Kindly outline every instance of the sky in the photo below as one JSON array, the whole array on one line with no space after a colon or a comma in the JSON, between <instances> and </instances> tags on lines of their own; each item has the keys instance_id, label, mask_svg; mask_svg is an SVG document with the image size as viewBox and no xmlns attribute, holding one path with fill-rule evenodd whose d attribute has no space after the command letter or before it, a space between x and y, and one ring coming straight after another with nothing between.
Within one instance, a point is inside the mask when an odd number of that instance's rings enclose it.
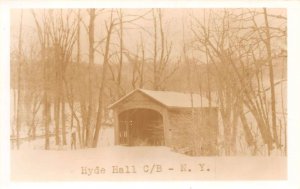
<instances>
[{"instance_id":1,"label":"sky","mask_svg":"<svg viewBox=\"0 0 300 189\"><path fill-rule=\"evenodd\" d=\"M172 53L171 55L173 59L178 59L181 55L183 48L183 32L184 34L184 40L188 43L194 39L191 29L191 25L195 23L195 17L203 23L204 15L208 13L209 9L177 9L162 9L163 22L163 26L166 38L172 46ZM145 15L143 19L138 19L132 24L128 23L124 24L124 44L125 48L130 50L132 54L137 52L137 47L142 37L144 41L146 57L153 57L153 23L151 9L123 9L124 19L130 20L134 18L138 15ZM35 23L30 9L23 9L23 34L24 48L27 49L37 44L36 29ZM102 10L98 10L99 14L95 21L95 41L99 41L104 38L106 34L105 29L105 23L108 22L110 14L110 9L104 9ZM83 21L81 25L81 56L84 62L88 60L88 38L87 31L84 27L88 25L89 18L86 9L82 9L81 13ZM11 49L16 49L19 32L21 9L11 9ZM286 9L268 9L268 13L276 15L286 16ZM112 39L112 44L111 46L112 50L118 48L118 33L114 32ZM100 54L95 54L95 62L101 62L103 56ZM238 14L242 11L247 11L247 9L234 9L233 11ZM35 11L39 18L41 18L42 9L36 10ZM104 43L98 47L98 52L103 52ZM215 13L224 10L222 9L213 9ZM263 19L258 19L258 23L263 21ZM114 17L118 16L115 12ZM270 19L270 23L272 24L272 19ZM262 8L257 10L262 11ZM71 15L75 15L76 9L75 12Z\"/></svg>"}]
</instances>

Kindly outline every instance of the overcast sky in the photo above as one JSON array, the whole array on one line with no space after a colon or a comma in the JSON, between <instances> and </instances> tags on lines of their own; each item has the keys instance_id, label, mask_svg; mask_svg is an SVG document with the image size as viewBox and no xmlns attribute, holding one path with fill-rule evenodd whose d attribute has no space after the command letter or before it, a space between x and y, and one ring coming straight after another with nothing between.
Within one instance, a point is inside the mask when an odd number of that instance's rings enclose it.
<instances>
[{"instance_id":1,"label":"overcast sky","mask_svg":"<svg viewBox=\"0 0 300 189\"><path fill-rule=\"evenodd\" d=\"M183 30L185 34L185 41L189 41L193 39L191 29L191 24L193 20L192 16L202 21L204 20L203 14L208 13L210 9L162 9L163 21L163 25L165 32L165 36L173 45L173 50L172 57L175 59L180 56L183 46ZM124 16L124 20L133 18L137 15L143 15L147 12L150 12L143 19L135 20L134 25L128 23L124 25L124 46L135 54L136 51L136 47L142 36L145 44L146 52L146 56L151 57L153 46L153 38L150 37L153 35L153 26L152 13L147 9L124 9L123 12ZM25 48L32 44L37 44L36 27L33 17L29 9L25 9L23 12L23 39ZM106 9L101 11L95 22L95 40L97 41L101 39L105 36L105 22L107 22L110 14L110 10ZM11 10L11 44L13 49L17 47L17 42L20 20L20 10ZM81 41L82 59L87 61L88 55L88 36L83 23L82 23L81 36ZM286 16L286 9L267 9L270 14ZM86 9L82 9L81 14L83 17L83 21L87 26L89 17L88 18ZM112 36L112 41L117 43L118 38L116 33ZM95 62L101 62L102 56L96 55L95 58ZM41 18L41 10L35 10ZM241 11L241 9L234 9L237 13ZM111 48L117 48L117 46L112 45ZM103 45L99 47L100 52ZM215 13L219 10L214 9Z\"/></svg>"}]
</instances>

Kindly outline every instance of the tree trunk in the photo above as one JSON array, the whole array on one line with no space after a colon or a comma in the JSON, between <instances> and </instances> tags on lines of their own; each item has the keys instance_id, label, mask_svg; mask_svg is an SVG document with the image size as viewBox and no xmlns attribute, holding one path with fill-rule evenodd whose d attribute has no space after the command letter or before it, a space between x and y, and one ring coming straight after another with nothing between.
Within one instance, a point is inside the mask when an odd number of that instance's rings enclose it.
<instances>
[{"instance_id":1,"label":"tree trunk","mask_svg":"<svg viewBox=\"0 0 300 189\"><path fill-rule=\"evenodd\" d=\"M154 45L153 49L154 53L153 62L153 86L154 90L158 90L157 72L157 23L155 13L155 9L152 10L153 18L154 34Z\"/></svg>"},{"instance_id":2,"label":"tree trunk","mask_svg":"<svg viewBox=\"0 0 300 189\"><path fill-rule=\"evenodd\" d=\"M49 150L50 148L49 133L49 129L50 115L49 117L50 111L50 103L48 101L48 97L47 92L45 89L44 100L44 121L45 133L44 131L45 135L45 150Z\"/></svg>"},{"instance_id":3,"label":"tree trunk","mask_svg":"<svg viewBox=\"0 0 300 189\"><path fill-rule=\"evenodd\" d=\"M18 60L19 58L18 67L18 84L17 91L18 89L17 102L17 110L16 127L16 144L18 150L19 148L19 136L21 121L21 94L22 89L21 84L21 80L22 62L23 62L22 57L22 29L23 23L22 25L23 19L23 11L21 11L21 18L19 34L18 54Z\"/></svg>"},{"instance_id":4,"label":"tree trunk","mask_svg":"<svg viewBox=\"0 0 300 189\"><path fill-rule=\"evenodd\" d=\"M111 19L111 21L110 26L107 32L107 35L105 49L105 54L103 60L103 64L102 77L99 94L98 105L97 117L96 122L96 126L93 141L93 146L94 148L97 147L99 136L101 125L102 119L103 101L103 96L105 87L106 77L106 72L109 62L108 62L110 46L110 41L111 35L113 28L114 24ZM111 18L112 20L112 16L111 14Z\"/></svg>"},{"instance_id":5,"label":"tree trunk","mask_svg":"<svg viewBox=\"0 0 300 189\"><path fill-rule=\"evenodd\" d=\"M269 30L269 25L267 11L265 7L264 10L264 16L266 28L266 37L265 44L267 48L268 59L269 77L270 86L271 92L271 100L272 118L272 125L273 139L278 149L279 147L278 136L276 126L276 102L275 91L274 80L273 65L272 61L271 42L271 38Z\"/></svg>"},{"instance_id":6,"label":"tree trunk","mask_svg":"<svg viewBox=\"0 0 300 189\"><path fill-rule=\"evenodd\" d=\"M45 149L48 150L50 149L50 135L49 137L50 132L49 129L50 119L51 111L50 113L51 108L51 105L48 99L48 71L47 73L48 65L48 61L49 60L45 59L47 53L49 53L46 45L49 45L49 38L48 34L45 33L44 36L44 46L42 50L43 51L42 54L44 65L44 72L44 85L44 115L45 133Z\"/></svg>"},{"instance_id":7,"label":"tree trunk","mask_svg":"<svg viewBox=\"0 0 300 189\"><path fill-rule=\"evenodd\" d=\"M67 145L66 134L66 125L65 110L65 101L64 92L62 92L61 101L61 107L62 105L61 111L62 127L62 133L63 145Z\"/></svg>"},{"instance_id":8,"label":"tree trunk","mask_svg":"<svg viewBox=\"0 0 300 189\"><path fill-rule=\"evenodd\" d=\"M34 100L34 104L32 112L32 116L30 126L31 130L30 134L33 140L35 140L36 136L36 130L35 119L36 115L38 112L41 106L42 102L41 103L38 97L39 96L35 96Z\"/></svg>"},{"instance_id":9,"label":"tree trunk","mask_svg":"<svg viewBox=\"0 0 300 189\"><path fill-rule=\"evenodd\" d=\"M243 128L244 133L245 135L245 139L247 143L248 146L250 147L254 147L253 151L252 152L253 155L256 155L256 143L252 134L244 112L243 108L243 104L241 103L239 107L239 115Z\"/></svg>"},{"instance_id":10,"label":"tree trunk","mask_svg":"<svg viewBox=\"0 0 300 189\"><path fill-rule=\"evenodd\" d=\"M54 112L55 128L55 137L56 145L59 145L60 143L60 135L59 137L60 133L59 131L60 119L60 99L59 94L56 94L56 98L54 104ZM55 84L58 86L58 83ZM58 93L58 90L55 92ZM57 89L59 88L57 87L56 87Z\"/></svg>"},{"instance_id":11,"label":"tree trunk","mask_svg":"<svg viewBox=\"0 0 300 189\"><path fill-rule=\"evenodd\" d=\"M120 23L120 37L119 41L120 45L120 52L119 67L117 80L118 86L118 98L121 98L122 94L121 96L121 84L122 74L123 58L123 14L121 8L120 11L119 19Z\"/></svg>"},{"instance_id":12,"label":"tree trunk","mask_svg":"<svg viewBox=\"0 0 300 189\"><path fill-rule=\"evenodd\" d=\"M80 105L82 120L82 130L81 130L79 122L77 125L78 125L78 136L81 149L83 147L85 143L85 139L84 135L86 131L86 113L85 99L81 93L80 98ZM80 64L81 60L81 47L80 49L81 41L81 36L80 38L81 32L81 14L80 9L78 9L77 22L77 58L76 63L77 61L77 66ZM71 84L71 94L73 97L73 89ZM74 99L72 102L72 110L74 107Z\"/></svg>"},{"instance_id":13,"label":"tree trunk","mask_svg":"<svg viewBox=\"0 0 300 189\"><path fill-rule=\"evenodd\" d=\"M144 84L144 73L145 57L145 51L143 39L141 36L141 40L142 56L141 69L140 73L141 71L140 76L140 83L139 88L143 88Z\"/></svg>"},{"instance_id":14,"label":"tree trunk","mask_svg":"<svg viewBox=\"0 0 300 189\"><path fill-rule=\"evenodd\" d=\"M86 137L85 135L86 143L86 147L92 147L91 141L92 141L90 137L92 133L91 126L91 120L93 117L94 108L93 99L92 80L93 80L92 75L92 74L94 70L94 45L94 24L96 16L95 11L95 9L90 9L89 12L89 16L90 16L88 32L89 32L89 74L88 93L88 109L86 127Z\"/></svg>"}]
</instances>

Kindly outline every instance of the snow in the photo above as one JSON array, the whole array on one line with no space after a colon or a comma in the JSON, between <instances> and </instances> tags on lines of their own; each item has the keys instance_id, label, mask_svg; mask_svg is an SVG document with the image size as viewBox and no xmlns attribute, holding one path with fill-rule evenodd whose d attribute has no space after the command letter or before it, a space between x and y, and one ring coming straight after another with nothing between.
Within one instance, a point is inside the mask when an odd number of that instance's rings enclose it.
<instances>
[{"instance_id":1,"label":"snow","mask_svg":"<svg viewBox=\"0 0 300 189\"><path fill-rule=\"evenodd\" d=\"M168 107L188 108L192 108L191 99L191 94L187 93L183 93L170 91L157 91L141 89L136 89L125 96L119 100L109 106L109 108L111 108L134 93L139 91L162 104ZM193 107L204 107L208 107L209 105L208 99L197 94L193 94ZM216 106L213 102L211 106Z\"/></svg>"},{"instance_id":2,"label":"snow","mask_svg":"<svg viewBox=\"0 0 300 189\"><path fill-rule=\"evenodd\" d=\"M104 147L75 150L66 150L62 151L52 150L47 151L43 150L11 150L11 177L12 181L113 181L121 181L170 180L204 180L227 179L282 179L286 178L286 157L193 157L173 152L170 148L162 146L157 147L143 146L134 147L118 146L112 146L108 147ZM183 169L181 165L186 165L187 169ZM202 171L200 165L204 167ZM170 172L169 168L174 168ZM103 173L99 171L104 169ZM277 174L273 174L275 170ZM122 168L123 172L119 169Z\"/></svg>"},{"instance_id":3,"label":"snow","mask_svg":"<svg viewBox=\"0 0 300 189\"><path fill-rule=\"evenodd\" d=\"M50 137L50 150L44 150L44 145L45 139L41 137L33 141L22 141L19 151L14 148L11 151L11 179L15 181L43 181L93 180L124 180L145 179L149 178L156 179L168 179L175 178L198 179L199 175L189 173L182 175L178 174L180 163L187 163L199 169L198 163L209 158L205 157L192 157L174 152L170 148L163 146L139 146L131 147L114 145L114 130L110 127L101 127L99 144L97 148L88 148L71 150L70 143L70 133L67 139L68 145L64 146L60 145L55 145L55 136ZM153 166L155 165L169 167L175 167L178 171L171 174L164 174L158 173L149 175L149 173L144 171L145 166ZM124 167L125 166L134 166L136 170L139 174L116 174L112 173L112 166ZM93 168L106 168L107 173L102 175L96 174L82 174L82 169ZM204 179L213 178L213 172L209 172L203 176L199 176ZM213 169L213 161L211 160L207 161L209 167Z\"/></svg>"},{"instance_id":4,"label":"snow","mask_svg":"<svg viewBox=\"0 0 300 189\"><path fill-rule=\"evenodd\" d=\"M117 175L111 173L112 166L130 166L134 165L137 172L141 172L145 165L151 165L155 164L164 165L174 165L178 166L179 163L194 162L200 162L195 159L201 160L206 158L192 157L170 151L172 149L162 146L158 147L142 146L137 147L115 146L111 146L109 147L92 148L76 150L67 150L63 151L51 150L47 151L43 150L11 150L11 175L13 180L29 180L33 181L54 180L70 180L75 179L86 180L84 179L93 180L109 180L118 178L119 179L135 179L142 175L138 174L134 175ZM94 168L97 167L104 167L108 172L104 175L99 175L95 174L89 175L82 174L82 167ZM159 178L157 174L155 177Z\"/></svg>"},{"instance_id":5,"label":"snow","mask_svg":"<svg viewBox=\"0 0 300 189\"><path fill-rule=\"evenodd\" d=\"M21 139L19 148L22 150L43 150L44 148L45 139L44 136L42 137L37 136L35 140ZM102 127L100 130L100 135L98 143L98 146L105 147L114 145L114 129L111 127ZM71 149L71 133L67 133L66 137L67 145L62 146L55 145L55 136L51 134L50 141L50 149L53 150L66 150ZM12 142L12 147L14 150L15 146L15 140L13 144ZM77 136L77 149L78 147L78 138ZM60 139L62 139L62 137L60 134Z\"/></svg>"}]
</instances>

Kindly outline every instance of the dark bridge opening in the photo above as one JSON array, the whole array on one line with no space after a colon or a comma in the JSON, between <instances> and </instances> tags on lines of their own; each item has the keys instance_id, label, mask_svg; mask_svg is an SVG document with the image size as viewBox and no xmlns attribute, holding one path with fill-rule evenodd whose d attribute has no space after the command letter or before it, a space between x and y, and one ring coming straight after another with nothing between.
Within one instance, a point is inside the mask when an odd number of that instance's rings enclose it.
<instances>
[{"instance_id":1,"label":"dark bridge opening","mask_svg":"<svg viewBox=\"0 0 300 189\"><path fill-rule=\"evenodd\" d=\"M147 146L157 146L164 145L164 137L163 120L161 114L153 110L147 109L133 109L122 112L119 116L119 141L121 145L138 146L144 145Z\"/></svg>"}]
</instances>

